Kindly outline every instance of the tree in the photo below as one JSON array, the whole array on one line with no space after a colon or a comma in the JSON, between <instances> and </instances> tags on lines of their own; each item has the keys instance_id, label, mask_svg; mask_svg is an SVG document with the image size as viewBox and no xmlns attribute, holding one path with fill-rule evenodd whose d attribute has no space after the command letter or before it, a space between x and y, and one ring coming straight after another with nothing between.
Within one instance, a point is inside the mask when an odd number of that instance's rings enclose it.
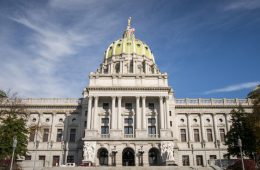
<instances>
[{"instance_id":1,"label":"tree","mask_svg":"<svg viewBox=\"0 0 260 170\"><path fill-rule=\"evenodd\" d=\"M246 113L241 105L237 109L233 109L231 112L231 117L232 125L229 132L227 133L226 138L225 145L228 145L228 151L229 155L240 157L240 151L238 145L238 139L239 137L242 141L243 146L242 149L245 156L249 156L250 157L255 150L256 146L255 137L254 133L252 129L252 125L249 120L249 114L251 113Z\"/></svg>"},{"instance_id":2,"label":"tree","mask_svg":"<svg viewBox=\"0 0 260 170\"><path fill-rule=\"evenodd\" d=\"M23 156L25 155L27 151L28 137L28 129L26 126L27 119L27 115L25 113L24 106L21 101L22 100L15 96L17 94L9 95L0 90L0 144L0 160L7 160L11 158L12 153L12 149L13 137L16 136L18 142L17 145L15 152L15 157L19 156Z\"/></svg>"}]
</instances>

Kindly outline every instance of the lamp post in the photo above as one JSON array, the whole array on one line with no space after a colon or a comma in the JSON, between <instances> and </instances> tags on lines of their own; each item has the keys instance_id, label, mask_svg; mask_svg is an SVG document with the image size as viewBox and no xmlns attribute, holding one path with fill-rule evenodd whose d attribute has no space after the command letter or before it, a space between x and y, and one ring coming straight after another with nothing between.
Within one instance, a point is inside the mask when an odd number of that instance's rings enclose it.
<instances>
[{"instance_id":1,"label":"lamp post","mask_svg":"<svg viewBox=\"0 0 260 170\"><path fill-rule=\"evenodd\" d=\"M14 155L17 144L17 140L15 135L13 138L13 143L12 148L13 146L12 156L10 168L10 170L12 170L13 164Z\"/></svg>"},{"instance_id":2,"label":"lamp post","mask_svg":"<svg viewBox=\"0 0 260 170\"><path fill-rule=\"evenodd\" d=\"M116 155L118 151L116 150L116 146L114 146L113 150L112 148L113 160L113 166L116 166Z\"/></svg>"},{"instance_id":3,"label":"lamp post","mask_svg":"<svg viewBox=\"0 0 260 170\"><path fill-rule=\"evenodd\" d=\"M192 153L193 165L194 166L195 166L194 157L194 148L192 143L191 145Z\"/></svg>"},{"instance_id":4,"label":"lamp post","mask_svg":"<svg viewBox=\"0 0 260 170\"><path fill-rule=\"evenodd\" d=\"M207 162L206 151L206 141L204 139L202 142L204 148L205 160L205 166L207 166Z\"/></svg>"},{"instance_id":5,"label":"lamp post","mask_svg":"<svg viewBox=\"0 0 260 170\"><path fill-rule=\"evenodd\" d=\"M51 167L50 163L51 159L51 150L53 146L53 141L49 141L51 142L48 142L49 156L49 167Z\"/></svg>"},{"instance_id":6,"label":"lamp post","mask_svg":"<svg viewBox=\"0 0 260 170\"><path fill-rule=\"evenodd\" d=\"M242 142L240 138L238 138L238 144L240 151L241 159L242 165L242 169L245 170L244 165L243 157L242 148Z\"/></svg>"},{"instance_id":7,"label":"lamp post","mask_svg":"<svg viewBox=\"0 0 260 170\"><path fill-rule=\"evenodd\" d=\"M139 150L138 151L138 152L140 156L140 166L143 166L143 152L144 154L143 146L141 146Z\"/></svg>"},{"instance_id":8,"label":"lamp post","mask_svg":"<svg viewBox=\"0 0 260 170\"><path fill-rule=\"evenodd\" d=\"M222 170L223 169L221 157L220 150L220 140L217 140L217 144L219 153L220 164Z\"/></svg>"},{"instance_id":9,"label":"lamp post","mask_svg":"<svg viewBox=\"0 0 260 170\"><path fill-rule=\"evenodd\" d=\"M35 170L35 163L37 154L37 150L39 145L39 141L37 140L34 142L35 146L35 155L34 159L33 170Z\"/></svg>"}]
</instances>

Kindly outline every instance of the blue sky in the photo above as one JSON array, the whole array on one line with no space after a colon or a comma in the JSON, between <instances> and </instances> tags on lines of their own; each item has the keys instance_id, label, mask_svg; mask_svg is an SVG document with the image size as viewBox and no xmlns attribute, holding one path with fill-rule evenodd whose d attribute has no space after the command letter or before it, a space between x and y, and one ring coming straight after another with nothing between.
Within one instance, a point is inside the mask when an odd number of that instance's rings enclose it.
<instances>
[{"instance_id":1,"label":"blue sky","mask_svg":"<svg viewBox=\"0 0 260 170\"><path fill-rule=\"evenodd\" d=\"M103 59L103 54L108 45L113 41L121 37L126 26L128 17L132 16L132 24L136 31L135 36L149 45L155 56L156 63L162 72L167 72L169 76L169 84L174 90L177 98L244 98L250 90L260 83L260 0L254 0L163 0L159 1L153 0L134 0L130 1L116 0L43 0L36 1L32 0L0 0L0 88L6 90L11 89L23 97L81 97L82 90L88 85L88 72L95 71Z\"/></svg>"}]
</instances>

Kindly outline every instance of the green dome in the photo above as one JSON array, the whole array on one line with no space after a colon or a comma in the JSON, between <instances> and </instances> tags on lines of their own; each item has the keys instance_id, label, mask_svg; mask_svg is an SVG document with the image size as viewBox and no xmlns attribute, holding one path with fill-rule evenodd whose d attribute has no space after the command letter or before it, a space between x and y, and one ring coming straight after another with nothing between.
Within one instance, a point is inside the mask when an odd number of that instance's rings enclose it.
<instances>
[{"instance_id":1,"label":"green dome","mask_svg":"<svg viewBox=\"0 0 260 170\"><path fill-rule=\"evenodd\" d=\"M143 56L153 61L154 63L154 57L152 52L148 45L143 42L140 40L136 39L134 33L135 29L130 27L130 25L131 19L128 23L127 29L125 31L123 35L123 38L121 38L115 41L111 44L109 46L105 52L105 56L104 58L105 60L110 58L113 56L119 56L123 54L130 55L136 55Z\"/></svg>"},{"instance_id":2,"label":"green dome","mask_svg":"<svg viewBox=\"0 0 260 170\"><path fill-rule=\"evenodd\" d=\"M247 96L249 98L253 99L260 95L260 84L258 85L257 85L255 89L250 92Z\"/></svg>"},{"instance_id":3,"label":"green dome","mask_svg":"<svg viewBox=\"0 0 260 170\"><path fill-rule=\"evenodd\" d=\"M0 91L0 98L6 98L7 96L5 92L1 90Z\"/></svg>"}]
</instances>

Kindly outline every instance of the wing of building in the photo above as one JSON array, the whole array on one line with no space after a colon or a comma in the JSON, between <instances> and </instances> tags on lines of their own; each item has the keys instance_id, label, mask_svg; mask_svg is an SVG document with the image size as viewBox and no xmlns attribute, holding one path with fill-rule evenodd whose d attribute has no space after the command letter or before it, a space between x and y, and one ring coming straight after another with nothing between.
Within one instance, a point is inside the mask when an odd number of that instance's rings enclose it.
<instances>
[{"instance_id":1,"label":"wing of building","mask_svg":"<svg viewBox=\"0 0 260 170\"><path fill-rule=\"evenodd\" d=\"M183 166L202 166L207 164L209 160L223 158L227 151L223 144L225 136L230 127L230 111L241 104L249 112L252 107L251 99L179 99L175 98L173 89L169 86L167 73L162 73L157 66L152 52L148 45L135 37L134 32L129 20L128 25L121 38L111 43L104 53L104 59L97 71L90 73L88 86L83 90L83 99L24 99L30 116L28 127L40 127L35 130L32 128L29 138L29 153L26 159L37 160L44 160L45 166L56 166L70 162L74 162L78 165L82 164L124 166L137 166L166 165L175 164Z\"/></svg>"}]
</instances>

